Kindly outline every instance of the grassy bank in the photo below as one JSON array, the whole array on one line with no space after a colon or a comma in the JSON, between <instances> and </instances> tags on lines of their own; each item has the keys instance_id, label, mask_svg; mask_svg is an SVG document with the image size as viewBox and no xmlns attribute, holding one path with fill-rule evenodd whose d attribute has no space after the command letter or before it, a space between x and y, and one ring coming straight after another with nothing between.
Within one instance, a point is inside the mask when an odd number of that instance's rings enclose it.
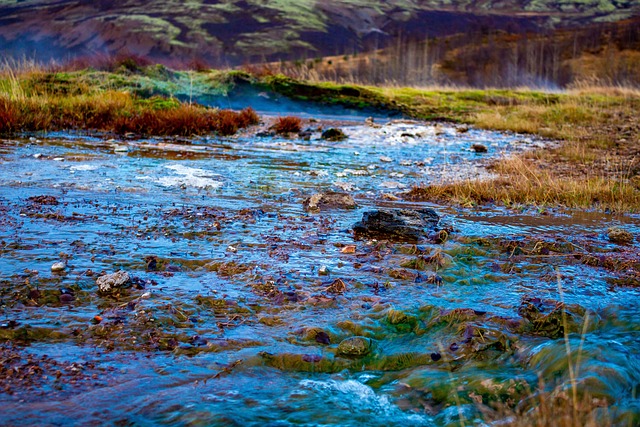
<instances>
[{"instance_id":1,"label":"grassy bank","mask_svg":"<svg viewBox=\"0 0 640 427\"><path fill-rule=\"evenodd\" d=\"M77 130L96 131L123 134L132 133L142 135L172 135L187 136L214 133L221 135L232 135L242 128L258 123L259 117L250 107L240 112L209 108L186 101L182 102L172 96L170 85L159 76L164 68L150 67L147 74L134 73L125 69L118 73L100 72L89 70L70 72L48 72L34 67L22 70L5 69L0 75L0 134L8 135L16 133L64 130ZM180 83L174 83L176 92Z\"/></svg>"}]
</instances>

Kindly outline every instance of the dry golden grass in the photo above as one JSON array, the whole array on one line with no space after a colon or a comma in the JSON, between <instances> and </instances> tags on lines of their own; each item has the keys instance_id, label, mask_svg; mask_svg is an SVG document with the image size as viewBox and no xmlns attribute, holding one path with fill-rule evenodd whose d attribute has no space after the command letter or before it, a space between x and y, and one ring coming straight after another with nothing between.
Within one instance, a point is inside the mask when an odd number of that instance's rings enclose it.
<instances>
[{"instance_id":1,"label":"dry golden grass","mask_svg":"<svg viewBox=\"0 0 640 427\"><path fill-rule=\"evenodd\" d=\"M495 203L507 206L527 205L540 206L555 206L560 205L571 208L593 208L618 212L635 212L640 210L640 191L631 181L602 176L595 176L580 178L572 178L557 175L553 170L542 169L529 159L521 157L512 157L496 162L493 171L500 175L498 179L484 180L469 180L458 183L415 187L405 196L412 200L433 200L443 202L454 202L467 207L485 203Z\"/></svg>"},{"instance_id":2,"label":"dry golden grass","mask_svg":"<svg viewBox=\"0 0 640 427\"><path fill-rule=\"evenodd\" d=\"M386 89L395 99L408 103L415 112L434 114L442 113L481 128L539 135L557 141L557 145L494 162L492 171L499 175L498 179L470 181L414 188L407 196L415 200L453 201L465 205L492 203L508 205L563 206L573 208L609 210L619 212L640 212L640 118L637 113L640 108L640 91L616 87L596 88L582 87L563 94L543 94L527 91L489 91L483 95L474 91L448 91L446 97L449 103L442 103L439 92L402 92ZM466 109L458 104L466 99Z\"/></svg>"}]
</instances>

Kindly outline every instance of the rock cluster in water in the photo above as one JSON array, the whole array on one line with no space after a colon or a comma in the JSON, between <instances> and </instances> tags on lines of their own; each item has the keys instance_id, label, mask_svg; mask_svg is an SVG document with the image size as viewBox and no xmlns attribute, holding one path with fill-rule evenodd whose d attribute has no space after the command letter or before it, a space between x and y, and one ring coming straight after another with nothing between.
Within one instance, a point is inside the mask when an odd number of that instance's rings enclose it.
<instances>
[{"instance_id":1,"label":"rock cluster in water","mask_svg":"<svg viewBox=\"0 0 640 427\"><path fill-rule=\"evenodd\" d=\"M418 210L402 209L384 209L365 212L361 221L357 223L353 227L356 237L368 237L408 242L416 242L422 238L426 237L428 231L435 229L439 221L439 215L432 209L427 208Z\"/></svg>"}]
</instances>

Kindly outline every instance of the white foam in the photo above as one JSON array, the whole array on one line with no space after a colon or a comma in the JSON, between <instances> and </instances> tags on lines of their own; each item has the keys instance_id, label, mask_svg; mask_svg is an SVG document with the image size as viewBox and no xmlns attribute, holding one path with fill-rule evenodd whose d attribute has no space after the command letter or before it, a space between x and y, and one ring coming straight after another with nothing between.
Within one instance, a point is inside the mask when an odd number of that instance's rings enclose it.
<instances>
[{"instance_id":1,"label":"white foam","mask_svg":"<svg viewBox=\"0 0 640 427\"><path fill-rule=\"evenodd\" d=\"M79 164L81 165L76 165L69 167L70 171L90 171L95 170L99 168L99 166L90 164Z\"/></svg>"},{"instance_id":2,"label":"white foam","mask_svg":"<svg viewBox=\"0 0 640 427\"><path fill-rule=\"evenodd\" d=\"M185 166L181 164L172 164L165 166L165 168L174 171L174 176L163 176L156 180L159 184L168 187L176 186L183 187L189 187L200 188L217 189L223 186L223 182L212 178L216 175L207 170Z\"/></svg>"},{"instance_id":3,"label":"white foam","mask_svg":"<svg viewBox=\"0 0 640 427\"><path fill-rule=\"evenodd\" d=\"M384 395L380 396L370 387L364 384L354 380L337 381L335 380L321 381L311 380L303 380L299 383L302 388L319 392L325 400L334 400L337 405L359 412L368 411L377 416L383 416L387 417L395 423L400 424L410 423L412 425L430 425L430 421L427 417L416 414L407 414L401 411L397 406L390 402L388 397Z\"/></svg>"}]
</instances>

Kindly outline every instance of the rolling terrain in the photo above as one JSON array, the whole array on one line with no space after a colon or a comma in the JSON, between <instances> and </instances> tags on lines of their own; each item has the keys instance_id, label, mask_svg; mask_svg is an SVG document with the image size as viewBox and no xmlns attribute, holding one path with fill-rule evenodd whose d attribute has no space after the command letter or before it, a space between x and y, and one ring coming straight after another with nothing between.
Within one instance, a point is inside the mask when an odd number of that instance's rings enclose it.
<instances>
[{"instance_id":1,"label":"rolling terrain","mask_svg":"<svg viewBox=\"0 0 640 427\"><path fill-rule=\"evenodd\" d=\"M197 63L217 66L269 60L292 59L347 54L387 46L399 36L416 38L437 37L486 29L503 30L513 33L546 31L550 29L572 27L599 22L613 22L637 15L640 11L638 2L627 0L541 0L485 1L452 0L370 2L359 0L304 1L222 0L179 1L169 0L144 3L128 0L116 2L110 1L11 0L0 2L0 54L9 57L28 56L42 60L55 59L59 60L100 55L131 54L174 65Z\"/></svg>"}]
</instances>

